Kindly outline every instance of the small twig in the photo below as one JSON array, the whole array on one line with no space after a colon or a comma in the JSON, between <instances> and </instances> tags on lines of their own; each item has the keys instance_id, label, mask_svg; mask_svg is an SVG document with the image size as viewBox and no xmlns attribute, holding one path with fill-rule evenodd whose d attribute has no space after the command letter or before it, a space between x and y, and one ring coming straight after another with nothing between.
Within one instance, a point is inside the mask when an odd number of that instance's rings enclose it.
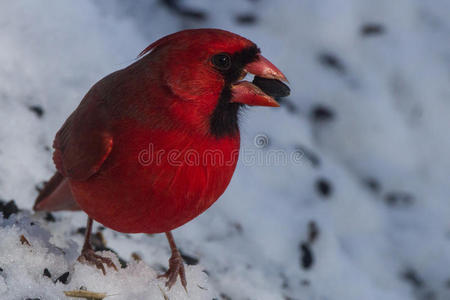
<instances>
[{"instance_id":1,"label":"small twig","mask_svg":"<svg viewBox=\"0 0 450 300\"><path fill-rule=\"evenodd\" d=\"M101 300L108 296L107 295L106 293L99 293L81 290L77 290L73 291L64 291L64 294L68 297L83 298L91 300Z\"/></svg>"},{"instance_id":2,"label":"small twig","mask_svg":"<svg viewBox=\"0 0 450 300\"><path fill-rule=\"evenodd\" d=\"M27 239L26 239L24 235L21 235L20 237L20 241L22 244L26 244L27 246L31 246L31 245Z\"/></svg>"}]
</instances>

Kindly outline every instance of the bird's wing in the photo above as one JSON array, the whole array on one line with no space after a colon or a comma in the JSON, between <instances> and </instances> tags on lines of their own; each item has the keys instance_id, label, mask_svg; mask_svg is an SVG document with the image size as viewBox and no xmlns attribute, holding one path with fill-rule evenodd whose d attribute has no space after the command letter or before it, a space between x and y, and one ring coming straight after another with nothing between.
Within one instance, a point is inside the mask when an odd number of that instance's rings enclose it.
<instances>
[{"instance_id":1,"label":"bird's wing","mask_svg":"<svg viewBox=\"0 0 450 300\"><path fill-rule=\"evenodd\" d=\"M63 176L76 180L86 180L97 172L111 152L113 145L113 137L111 131L110 119L102 99L92 91L85 96L85 97L78 107L66 121L57 134L55 138L53 147L55 148L53 159L58 170Z\"/></svg>"}]
</instances>

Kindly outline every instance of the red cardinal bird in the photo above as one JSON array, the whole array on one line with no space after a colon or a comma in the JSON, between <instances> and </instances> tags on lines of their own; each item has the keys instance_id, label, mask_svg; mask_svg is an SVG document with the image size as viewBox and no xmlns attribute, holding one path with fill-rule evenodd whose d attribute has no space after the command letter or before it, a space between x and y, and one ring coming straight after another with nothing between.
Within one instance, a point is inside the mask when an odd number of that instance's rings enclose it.
<instances>
[{"instance_id":1,"label":"red cardinal bird","mask_svg":"<svg viewBox=\"0 0 450 300\"><path fill-rule=\"evenodd\" d=\"M265 78L286 81L285 77L277 68L261 55L260 51L254 43L238 35L218 29L197 29L183 31L169 35L151 44L140 54L142 58L129 66L105 77L95 84L56 134L53 157L57 172L46 185L36 200L34 209L47 211L66 210L83 210L88 216L85 240L79 260L95 265L105 273L104 264L117 270L111 260L95 254L89 242L93 219L118 232L135 233L166 233L172 252L168 271L162 275L168 278L166 285L170 288L180 275L182 285L187 288L183 262L170 231L188 222L209 208L223 193L231 180L237 161L240 142L238 114L242 105L279 106L277 102L255 85L247 81L241 81L247 73Z\"/></svg>"}]
</instances>

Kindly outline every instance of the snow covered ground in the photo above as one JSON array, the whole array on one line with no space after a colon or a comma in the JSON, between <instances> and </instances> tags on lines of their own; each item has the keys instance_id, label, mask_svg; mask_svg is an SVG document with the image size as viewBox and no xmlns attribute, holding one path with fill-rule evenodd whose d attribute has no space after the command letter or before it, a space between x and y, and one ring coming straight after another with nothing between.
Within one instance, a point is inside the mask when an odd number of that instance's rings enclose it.
<instances>
[{"instance_id":1,"label":"snow covered ground","mask_svg":"<svg viewBox=\"0 0 450 300\"><path fill-rule=\"evenodd\" d=\"M450 137L450 1L386 0L211 1L201 0L175 1L98 1L18 0L0 2L0 196L5 202L13 199L22 211L0 222L0 299L67 299L62 292L84 288L109 295L108 299L165 299L196 299L371 300L450 299ZM37 187L54 172L50 147L55 133L92 84L105 75L130 64L139 52L157 38L184 28L217 27L238 33L256 42L266 57L280 67L290 80L292 92L281 109L252 108L245 113L242 124L243 153L256 153L265 157L272 151L281 150L288 154L301 153L302 161L256 163L244 154L228 190L214 206L196 220L173 232L177 243L193 266L188 269L188 294L178 285L168 293L163 282L154 278L167 264L169 249L163 235L125 235L95 226L95 230L128 265L118 273L109 273L105 278L98 269L74 263L80 248L85 217L82 213L56 213L54 221L42 214L33 215L31 210ZM254 145L261 136L268 142L263 145ZM68 271L68 278L54 282ZM137 255L143 259L140 263L131 258ZM46 267L51 278L42 275Z\"/></svg>"}]
</instances>

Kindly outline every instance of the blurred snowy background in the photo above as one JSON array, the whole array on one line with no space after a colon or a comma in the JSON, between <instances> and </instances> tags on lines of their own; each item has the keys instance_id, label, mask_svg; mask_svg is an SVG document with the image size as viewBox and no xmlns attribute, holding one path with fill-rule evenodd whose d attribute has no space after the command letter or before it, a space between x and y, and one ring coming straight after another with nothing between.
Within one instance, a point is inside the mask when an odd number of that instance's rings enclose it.
<instances>
[{"instance_id":1,"label":"blurred snowy background","mask_svg":"<svg viewBox=\"0 0 450 300\"><path fill-rule=\"evenodd\" d=\"M98 249L111 248L130 264L128 268L105 277L95 268L73 263L80 248L85 217L82 213L32 214L31 209L38 188L54 171L50 148L55 133L91 86L106 74L126 66L151 42L165 35L185 28L216 27L232 31L251 39L262 49L262 53L283 71L290 80L292 93L280 109L252 108L246 112L241 125L243 148L255 150L254 137L263 133L269 141L261 151L282 150L302 153L302 164L240 164L227 191L215 205L196 220L174 231L174 236L188 263L198 265L188 270L189 296L178 285L166 296L172 299L372 300L431 300L450 299L450 2L445 0L422 1L418 0L284 0L210 1L202 0L116 1L2 0L0 4L0 190L1 208L12 198L22 211L0 222L0 299L65 299L62 291L85 288L110 295L109 299L163 299L163 282L153 278L166 265L170 250L163 235L124 235L96 226ZM18 240L23 233L32 247ZM132 255L141 257L144 262L133 262ZM52 282L67 272L69 277ZM45 267L51 275L42 276Z\"/></svg>"}]
</instances>

